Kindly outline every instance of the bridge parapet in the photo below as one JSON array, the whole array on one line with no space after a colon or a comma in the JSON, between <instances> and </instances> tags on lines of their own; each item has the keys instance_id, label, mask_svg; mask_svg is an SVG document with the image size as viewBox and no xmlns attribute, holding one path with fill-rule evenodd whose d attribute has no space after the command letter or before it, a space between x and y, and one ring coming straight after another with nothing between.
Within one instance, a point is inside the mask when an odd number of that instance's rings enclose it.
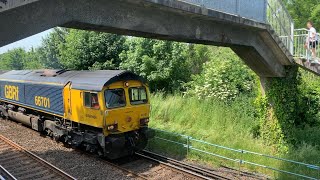
<instances>
[{"instance_id":1,"label":"bridge parapet","mask_svg":"<svg viewBox=\"0 0 320 180\"><path fill-rule=\"evenodd\" d=\"M289 13L284 5L281 0L222 0L224 1L218 0L179 0L181 1L200 6L210 9L223 12L223 13L227 13L252 20L262 23L269 24L279 37L281 37L282 42L283 42L288 50L293 54L293 47L294 23Z\"/></svg>"},{"instance_id":2,"label":"bridge parapet","mask_svg":"<svg viewBox=\"0 0 320 180\"><path fill-rule=\"evenodd\" d=\"M266 22L266 5L267 5L265 0L222 0L224 1L218 0L180 0L188 3L200 6L202 6L208 9L211 9L222 12L243 17L264 23Z\"/></svg>"},{"instance_id":3,"label":"bridge parapet","mask_svg":"<svg viewBox=\"0 0 320 180\"><path fill-rule=\"evenodd\" d=\"M293 54L294 48L294 22L282 1L283 0L265 0L267 4L267 9L266 13L267 21L266 23L270 25L272 28L277 34L281 39L282 41L286 46L289 51ZM287 38L281 38L282 37L286 36L285 37Z\"/></svg>"}]
</instances>

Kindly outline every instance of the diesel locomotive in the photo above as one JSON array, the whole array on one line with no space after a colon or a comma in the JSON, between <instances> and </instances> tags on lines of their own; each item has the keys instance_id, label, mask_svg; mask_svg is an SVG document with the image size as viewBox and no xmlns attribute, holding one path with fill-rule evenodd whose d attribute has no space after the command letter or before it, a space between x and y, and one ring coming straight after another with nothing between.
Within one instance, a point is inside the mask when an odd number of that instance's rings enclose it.
<instances>
[{"instance_id":1,"label":"diesel locomotive","mask_svg":"<svg viewBox=\"0 0 320 180\"><path fill-rule=\"evenodd\" d=\"M91 152L96 152L100 155L108 158L113 159L128 155L145 148L148 140L153 134L148 128L150 108L149 91L145 79L129 71L115 70L83 71L51 70L15 70L6 72L0 72L0 110L1 116L17 121L35 130L52 137L74 147L80 147Z\"/></svg>"}]
</instances>

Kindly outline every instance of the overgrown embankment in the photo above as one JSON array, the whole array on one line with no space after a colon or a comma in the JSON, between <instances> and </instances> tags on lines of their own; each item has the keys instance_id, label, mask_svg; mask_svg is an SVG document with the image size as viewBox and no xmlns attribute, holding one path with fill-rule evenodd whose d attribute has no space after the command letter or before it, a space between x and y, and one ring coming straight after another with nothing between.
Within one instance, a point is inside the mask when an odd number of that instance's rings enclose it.
<instances>
[{"instance_id":1,"label":"overgrown embankment","mask_svg":"<svg viewBox=\"0 0 320 180\"><path fill-rule=\"evenodd\" d=\"M192 97L183 97L180 95L170 95L166 96L160 93L156 93L152 97L151 127L158 128L173 132L180 133L209 142L237 149L242 149L291 159L312 164L319 164L320 160L319 156L320 150L318 146L311 143L303 142L294 145L286 144L286 150L279 150L278 144L270 143L266 143L266 140L259 135L259 127L261 126L255 104L256 98L243 95L238 96L232 103L226 103L216 100L205 100ZM187 156L185 148L168 143L160 143L152 144L165 152L181 158L187 158L201 162L205 162L214 166L225 165L238 168L238 164L218 158L215 158L191 151ZM255 156L245 156L243 158L249 161L258 163L285 170L303 173L301 174L318 175L312 172L298 166L292 166L286 163ZM194 144L192 144L196 147L232 158L241 158L241 155L235 153L230 151ZM252 171L265 173L271 176L282 178L293 178L282 174L274 173L265 169L252 166L243 166ZM301 139L306 139L312 135L308 134L315 131L315 127L306 129L306 134L301 133L302 129L297 128L293 128L292 132L298 133ZM270 126L269 133L275 135L274 130ZM281 128L276 131L282 135ZM273 137L276 139L280 137Z\"/></svg>"}]
</instances>

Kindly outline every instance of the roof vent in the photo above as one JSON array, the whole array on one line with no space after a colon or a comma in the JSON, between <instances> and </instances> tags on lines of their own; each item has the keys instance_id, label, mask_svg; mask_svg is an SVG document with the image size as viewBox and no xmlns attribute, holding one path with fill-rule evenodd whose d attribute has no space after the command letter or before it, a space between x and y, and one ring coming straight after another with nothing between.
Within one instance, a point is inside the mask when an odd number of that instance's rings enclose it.
<instances>
[{"instance_id":1,"label":"roof vent","mask_svg":"<svg viewBox=\"0 0 320 180\"><path fill-rule=\"evenodd\" d=\"M63 69L55 70L49 69L45 69L47 70L40 71L36 71L36 73L41 73L40 77L41 76L50 77L54 77L59 75L67 71L68 70Z\"/></svg>"}]
</instances>

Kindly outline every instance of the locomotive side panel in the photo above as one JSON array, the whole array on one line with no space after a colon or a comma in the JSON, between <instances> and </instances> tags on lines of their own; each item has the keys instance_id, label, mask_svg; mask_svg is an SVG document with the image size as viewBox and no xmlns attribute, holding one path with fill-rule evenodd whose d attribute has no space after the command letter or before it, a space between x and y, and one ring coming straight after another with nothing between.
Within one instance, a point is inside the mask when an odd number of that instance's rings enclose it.
<instances>
[{"instance_id":1,"label":"locomotive side panel","mask_svg":"<svg viewBox=\"0 0 320 180\"><path fill-rule=\"evenodd\" d=\"M0 81L0 96L1 100L14 104L23 106L29 108L58 115L63 116L64 112L63 103L63 87L57 86L48 85L40 84L32 84L16 82Z\"/></svg>"},{"instance_id":2,"label":"locomotive side panel","mask_svg":"<svg viewBox=\"0 0 320 180\"><path fill-rule=\"evenodd\" d=\"M0 94L1 99L5 100L10 102L19 103L25 104L25 100L24 85L23 83L14 82L0 81L1 96Z\"/></svg>"},{"instance_id":3,"label":"locomotive side panel","mask_svg":"<svg viewBox=\"0 0 320 180\"><path fill-rule=\"evenodd\" d=\"M57 114L62 116L64 114L63 95L63 87L57 86L38 84L26 84L25 87L25 102L33 108L42 110L46 112Z\"/></svg>"}]
</instances>

